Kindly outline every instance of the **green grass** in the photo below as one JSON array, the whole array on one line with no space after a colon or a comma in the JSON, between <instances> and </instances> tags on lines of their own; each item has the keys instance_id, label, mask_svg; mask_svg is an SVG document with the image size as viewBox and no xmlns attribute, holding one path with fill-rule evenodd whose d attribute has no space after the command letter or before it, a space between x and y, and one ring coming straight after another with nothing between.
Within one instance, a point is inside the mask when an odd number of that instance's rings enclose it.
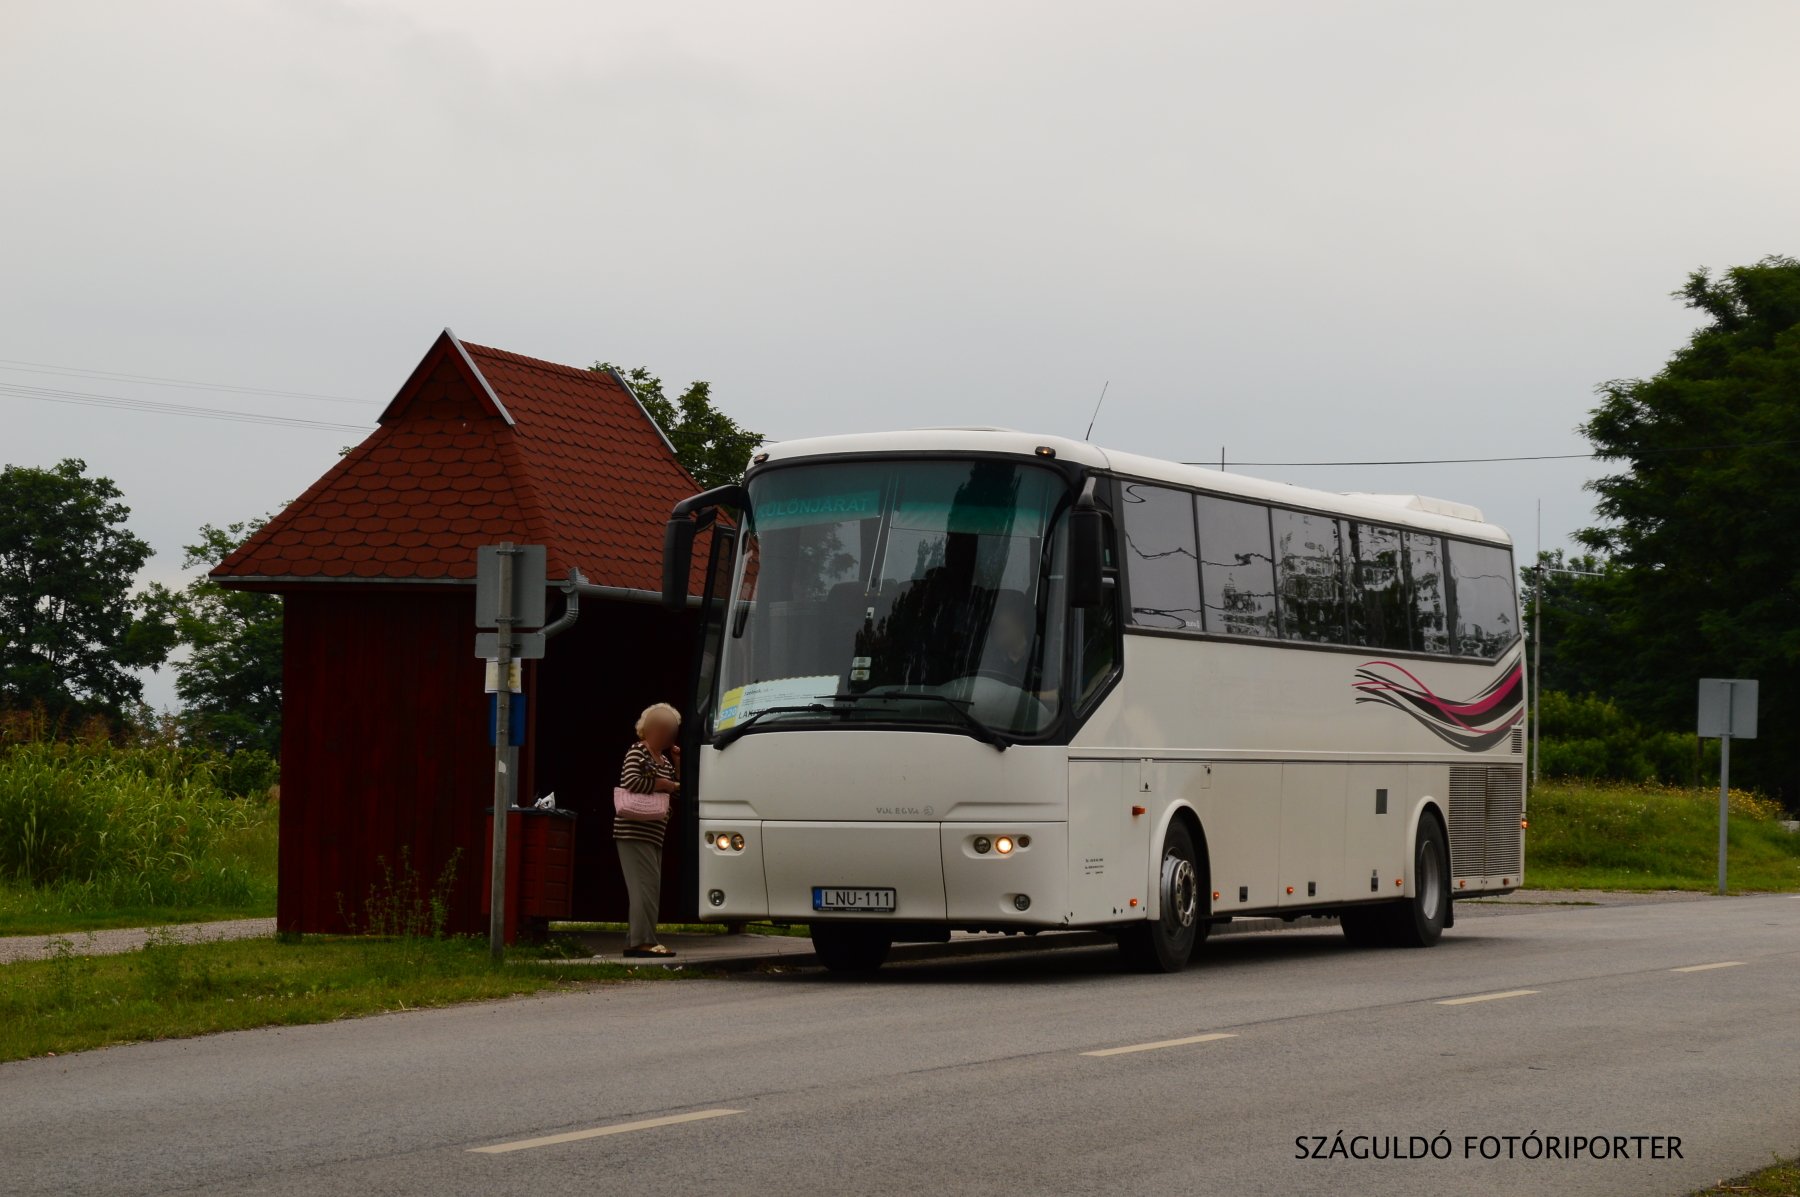
<instances>
[{"instance_id":1,"label":"green grass","mask_svg":"<svg viewBox=\"0 0 1800 1197\"><path fill-rule=\"evenodd\" d=\"M1599 782L1547 781L1537 787L1529 800L1525 879L1529 889L1708 890L1716 888L1718 792ZM1732 891L1800 891L1800 834L1788 832L1778 823L1782 812L1777 804L1734 790L1728 827L1728 884Z\"/></svg>"},{"instance_id":2,"label":"green grass","mask_svg":"<svg viewBox=\"0 0 1800 1197\"><path fill-rule=\"evenodd\" d=\"M1718 1185L1695 1191L1691 1197L1713 1197L1720 1194L1748 1194L1752 1197L1800 1197L1800 1158L1784 1160L1777 1157L1776 1162L1769 1167L1733 1179L1720 1181Z\"/></svg>"},{"instance_id":3,"label":"green grass","mask_svg":"<svg viewBox=\"0 0 1800 1197\"><path fill-rule=\"evenodd\" d=\"M492 964L484 940L307 936L295 945L272 938L184 944L170 931L139 951L109 956L83 956L80 940L56 940L52 959L0 965L0 1061L128 1043L274 1025L298 1025L523 994L593 982L678 979L700 974L657 967L635 968L600 963L567 965L533 959L570 950L557 944L514 951L506 965Z\"/></svg>"},{"instance_id":4,"label":"green grass","mask_svg":"<svg viewBox=\"0 0 1800 1197\"><path fill-rule=\"evenodd\" d=\"M119 873L38 886L0 880L0 936L66 934L113 928L274 917L276 892L277 807L260 804L249 809L247 818L219 833L205 866L172 876L129 877Z\"/></svg>"},{"instance_id":5,"label":"green grass","mask_svg":"<svg viewBox=\"0 0 1800 1197\"><path fill-rule=\"evenodd\" d=\"M17 711L0 713L0 935L64 933L124 926L270 916L274 912L278 809L275 764L261 753L222 754L209 749L182 745L169 736L114 741L90 728L77 739L55 739L42 717Z\"/></svg>"}]
</instances>

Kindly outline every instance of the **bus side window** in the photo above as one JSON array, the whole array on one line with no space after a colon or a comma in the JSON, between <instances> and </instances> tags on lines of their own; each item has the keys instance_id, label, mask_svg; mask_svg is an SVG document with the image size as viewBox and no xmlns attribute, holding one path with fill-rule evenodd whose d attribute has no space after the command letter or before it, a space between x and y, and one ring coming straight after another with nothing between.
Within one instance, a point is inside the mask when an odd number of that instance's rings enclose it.
<instances>
[{"instance_id":1,"label":"bus side window","mask_svg":"<svg viewBox=\"0 0 1800 1197\"><path fill-rule=\"evenodd\" d=\"M1347 643L1345 621L1346 605L1339 521L1331 517L1273 507L1271 514L1282 630L1285 639L1327 643Z\"/></svg>"},{"instance_id":2,"label":"bus side window","mask_svg":"<svg viewBox=\"0 0 1800 1197\"><path fill-rule=\"evenodd\" d=\"M1404 581L1401 531L1397 529L1348 521L1348 568L1350 589L1350 643L1373 648L1406 650L1412 645L1409 629L1409 606Z\"/></svg>"},{"instance_id":3,"label":"bus side window","mask_svg":"<svg viewBox=\"0 0 1800 1197\"><path fill-rule=\"evenodd\" d=\"M1452 648L1456 653L1493 659L1519 636L1515 583L1510 552L1503 548L1460 541L1449 542L1449 563L1453 587L1454 633Z\"/></svg>"},{"instance_id":4,"label":"bus side window","mask_svg":"<svg viewBox=\"0 0 1800 1197\"><path fill-rule=\"evenodd\" d=\"M1404 535L1405 563L1411 611L1411 648L1415 651L1430 653L1446 653L1450 651L1449 627L1442 538L1431 534L1407 531Z\"/></svg>"},{"instance_id":5,"label":"bus side window","mask_svg":"<svg viewBox=\"0 0 1800 1197\"><path fill-rule=\"evenodd\" d=\"M1194 509L1189 493L1138 483L1123 484L1123 544L1130 601L1129 621L1137 626L1188 631L1201 630L1199 569L1195 545Z\"/></svg>"},{"instance_id":6,"label":"bus side window","mask_svg":"<svg viewBox=\"0 0 1800 1197\"><path fill-rule=\"evenodd\" d=\"M1277 636L1274 573L1271 557L1269 512L1266 506L1197 494L1196 501L1206 631L1215 634L1267 637Z\"/></svg>"}]
</instances>

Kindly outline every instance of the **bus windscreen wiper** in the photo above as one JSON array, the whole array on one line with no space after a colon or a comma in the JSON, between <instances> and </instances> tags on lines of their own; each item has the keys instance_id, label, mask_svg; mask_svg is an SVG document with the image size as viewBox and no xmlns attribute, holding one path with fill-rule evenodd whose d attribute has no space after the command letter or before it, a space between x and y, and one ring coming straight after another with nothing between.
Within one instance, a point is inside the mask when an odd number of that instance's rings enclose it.
<instances>
[{"instance_id":1,"label":"bus windscreen wiper","mask_svg":"<svg viewBox=\"0 0 1800 1197\"><path fill-rule=\"evenodd\" d=\"M717 749L723 749L747 732L763 716L778 713L813 712L830 713L830 709L819 703L808 704L810 705L780 706L771 707L760 710L718 734L712 741L712 746Z\"/></svg>"},{"instance_id":2,"label":"bus windscreen wiper","mask_svg":"<svg viewBox=\"0 0 1800 1197\"><path fill-rule=\"evenodd\" d=\"M882 691L850 695L841 694L833 696L833 702L855 702L863 699L936 701L944 703L946 707L962 720L967 732L971 737L995 747L998 751L1005 751L1011 743L994 730L963 708L969 700L959 700L936 694L908 692Z\"/></svg>"}]
</instances>

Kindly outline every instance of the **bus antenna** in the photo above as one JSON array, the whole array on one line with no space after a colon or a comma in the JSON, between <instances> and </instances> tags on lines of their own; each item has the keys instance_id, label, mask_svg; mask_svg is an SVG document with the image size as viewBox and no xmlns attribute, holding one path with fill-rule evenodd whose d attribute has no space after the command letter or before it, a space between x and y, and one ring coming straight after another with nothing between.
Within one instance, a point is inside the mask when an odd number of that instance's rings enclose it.
<instances>
[{"instance_id":1,"label":"bus antenna","mask_svg":"<svg viewBox=\"0 0 1800 1197\"><path fill-rule=\"evenodd\" d=\"M1109 379L1103 386L1102 393L1098 401L1086 433L1084 435L1084 441L1090 440L1092 430L1102 403L1110 383Z\"/></svg>"}]
</instances>

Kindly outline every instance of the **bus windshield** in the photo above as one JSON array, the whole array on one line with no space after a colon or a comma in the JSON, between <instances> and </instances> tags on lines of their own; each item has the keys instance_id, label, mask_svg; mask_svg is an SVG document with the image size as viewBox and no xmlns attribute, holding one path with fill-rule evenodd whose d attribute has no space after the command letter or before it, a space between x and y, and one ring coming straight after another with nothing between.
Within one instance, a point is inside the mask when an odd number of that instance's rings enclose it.
<instances>
[{"instance_id":1,"label":"bus windshield","mask_svg":"<svg viewBox=\"0 0 1800 1197\"><path fill-rule=\"evenodd\" d=\"M782 467L753 477L728 610L713 731L832 724L934 724L985 736L1030 737L1048 730L1062 705L1066 602L1062 513L1072 498L1061 476L1043 468L1004 460L891 460Z\"/></svg>"}]
</instances>

